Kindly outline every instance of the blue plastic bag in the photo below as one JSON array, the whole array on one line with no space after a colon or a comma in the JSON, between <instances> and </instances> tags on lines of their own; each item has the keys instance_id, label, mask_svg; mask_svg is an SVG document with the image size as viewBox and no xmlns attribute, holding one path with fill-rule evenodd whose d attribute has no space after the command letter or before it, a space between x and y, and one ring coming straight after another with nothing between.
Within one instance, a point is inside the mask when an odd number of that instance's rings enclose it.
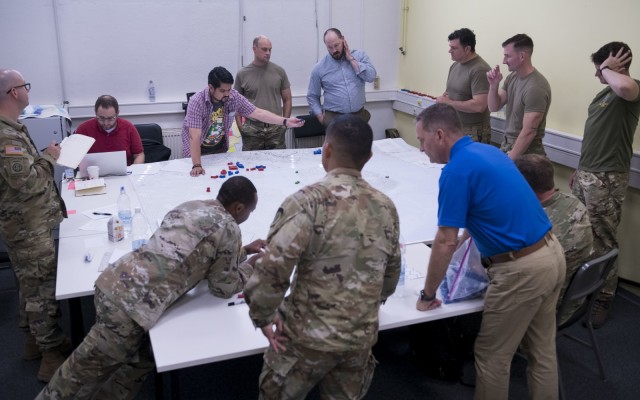
<instances>
[{"instance_id":1,"label":"blue plastic bag","mask_svg":"<svg viewBox=\"0 0 640 400\"><path fill-rule=\"evenodd\" d=\"M440 285L440 289L444 303L446 304L474 298L482 296L488 286L489 280L485 269L482 265L479 251L472 238L468 238L454 253L444 279Z\"/></svg>"}]
</instances>

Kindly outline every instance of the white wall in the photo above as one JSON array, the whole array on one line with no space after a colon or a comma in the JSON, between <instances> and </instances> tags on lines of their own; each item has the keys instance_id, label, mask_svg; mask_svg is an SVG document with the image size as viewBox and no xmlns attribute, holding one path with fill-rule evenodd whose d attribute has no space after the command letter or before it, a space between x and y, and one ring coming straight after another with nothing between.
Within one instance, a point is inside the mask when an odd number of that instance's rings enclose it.
<instances>
[{"instance_id":1,"label":"white wall","mask_svg":"<svg viewBox=\"0 0 640 400\"><path fill-rule=\"evenodd\" d=\"M395 90L398 71L397 49L399 38L400 1L396 0L381 0L376 2L376 7L366 6L364 0L109 0L3 0L3 22L0 26L0 52L5 58L0 67L18 69L33 86L30 96L32 104L60 104L67 99L74 126L93 115L93 104L98 96L106 93L114 95L121 104L121 114L134 122L159 122L164 129L181 127L183 116L181 103L186 100L185 92L201 90L206 84L207 74L213 66L222 65L235 75L241 64L257 28L242 21L242 15L261 15L260 11L271 6L276 12L270 12L268 22L264 20L264 28L274 33L261 32L274 37L274 60L289 71L296 112L307 113L305 97L310 70L317 59L327 53L322 42L322 34L328 27L337 26L346 36L351 47L366 50L379 72L382 90ZM377 136L395 123L389 106L372 118ZM146 95L148 79L154 79L158 102L149 104ZM317 28L307 29L313 14L317 15ZM305 56L303 66L298 61L303 48ZM367 84L367 91L376 94L372 84ZM314 12L306 10L303 18L300 9L305 6ZM273 22L278 15L282 18L279 24Z\"/></svg>"}]
</instances>

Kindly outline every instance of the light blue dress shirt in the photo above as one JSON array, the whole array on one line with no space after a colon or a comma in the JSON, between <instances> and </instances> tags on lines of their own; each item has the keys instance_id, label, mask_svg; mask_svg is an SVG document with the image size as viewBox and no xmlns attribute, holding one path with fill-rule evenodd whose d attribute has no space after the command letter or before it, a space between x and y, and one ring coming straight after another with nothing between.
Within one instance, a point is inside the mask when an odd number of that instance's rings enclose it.
<instances>
[{"instance_id":1,"label":"light blue dress shirt","mask_svg":"<svg viewBox=\"0 0 640 400\"><path fill-rule=\"evenodd\" d=\"M352 50L350 55L358 61L360 71L357 75L350 63L346 58L335 60L329 53L313 67L307 94L307 100L313 115L323 114L323 109L339 113L351 113L359 111L365 105L365 82L373 82L376 76L376 71L365 51ZM320 103L321 93L324 97L324 105Z\"/></svg>"}]
</instances>

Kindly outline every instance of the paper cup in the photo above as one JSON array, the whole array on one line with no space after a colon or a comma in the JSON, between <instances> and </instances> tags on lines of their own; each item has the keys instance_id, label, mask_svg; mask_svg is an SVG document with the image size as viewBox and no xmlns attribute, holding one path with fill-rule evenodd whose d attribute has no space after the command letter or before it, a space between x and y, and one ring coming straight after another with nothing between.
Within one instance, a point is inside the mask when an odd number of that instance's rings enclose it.
<instances>
[{"instance_id":1,"label":"paper cup","mask_svg":"<svg viewBox=\"0 0 640 400\"><path fill-rule=\"evenodd\" d=\"M97 166L88 166L87 168L87 172L89 179L98 179L99 177L99 167Z\"/></svg>"}]
</instances>

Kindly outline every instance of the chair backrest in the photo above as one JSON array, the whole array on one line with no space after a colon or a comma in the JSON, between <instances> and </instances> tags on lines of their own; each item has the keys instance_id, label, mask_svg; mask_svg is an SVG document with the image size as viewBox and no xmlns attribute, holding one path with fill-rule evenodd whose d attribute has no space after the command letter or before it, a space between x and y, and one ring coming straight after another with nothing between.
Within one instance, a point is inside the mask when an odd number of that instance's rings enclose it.
<instances>
[{"instance_id":1,"label":"chair backrest","mask_svg":"<svg viewBox=\"0 0 640 400\"><path fill-rule=\"evenodd\" d=\"M304 115L302 116L297 116L296 118L304 120L305 122L303 126L298 128L293 128L294 138L300 138L316 136L321 136L325 134L325 128L314 115Z\"/></svg>"},{"instance_id":2,"label":"chair backrest","mask_svg":"<svg viewBox=\"0 0 640 400\"><path fill-rule=\"evenodd\" d=\"M605 283L607 277L614 265L618 255L618 249L614 248L606 254L583 264L575 273L568 286L557 313L558 318L566 312L575 302L582 301L582 305L565 321L557 328L560 330L571 325L584 317L590 310L596 298L599 291Z\"/></svg>"},{"instance_id":3,"label":"chair backrest","mask_svg":"<svg viewBox=\"0 0 640 400\"><path fill-rule=\"evenodd\" d=\"M165 161L169 159L171 155L171 149L165 146L163 141L162 130L158 124L152 123L148 124L136 124L135 126L141 138L145 155L145 163L150 163L160 161Z\"/></svg>"}]
</instances>

